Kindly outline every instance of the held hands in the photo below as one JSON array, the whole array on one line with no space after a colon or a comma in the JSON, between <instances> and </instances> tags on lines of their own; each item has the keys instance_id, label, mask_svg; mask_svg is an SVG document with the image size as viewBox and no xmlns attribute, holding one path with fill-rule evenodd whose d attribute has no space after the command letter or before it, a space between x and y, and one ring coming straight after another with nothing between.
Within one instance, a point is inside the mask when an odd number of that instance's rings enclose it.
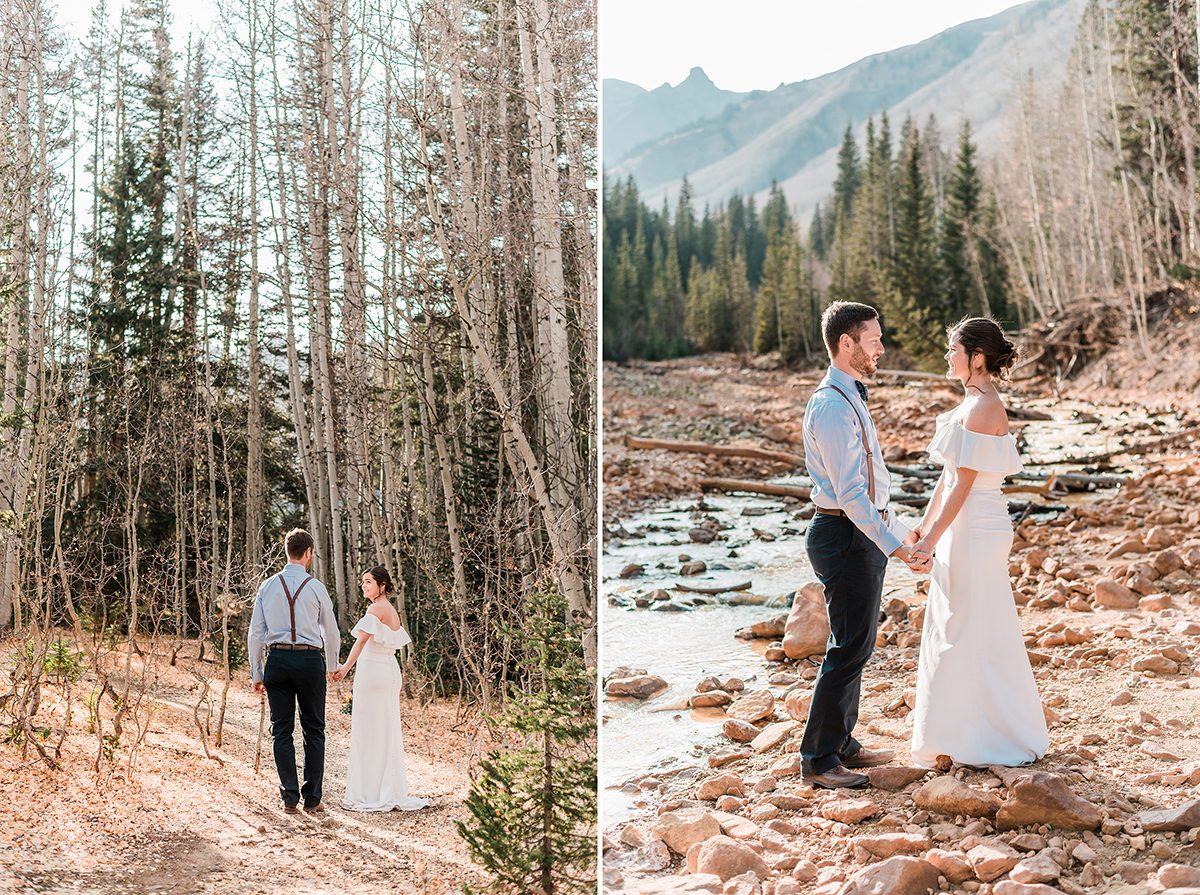
<instances>
[{"instance_id":1,"label":"held hands","mask_svg":"<svg viewBox=\"0 0 1200 895\"><path fill-rule=\"evenodd\" d=\"M932 566L932 546L922 539L919 530L913 530L906 535L903 541L903 546L895 552L896 556L906 563L915 574L927 574Z\"/></svg>"},{"instance_id":2,"label":"held hands","mask_svg":"<svg viewBox=\"0 0 1200 895\"><path fill-rule=\"evenodd\" d=\"M348 670L344 664L339 664L335 671L328 674L331 681L339 682L344 679L348 671Z\"/></svg>"},{"instance_id":3,"label":"held hands","mask_svg":"<svg viewBox=\"0 0 1200 895\"><path fill-rule=\"evenodd\" d=\"M252 689L255 693L260 694L265 693L265 684L260 681L256 682L252 682Z\"/></svg>"}]
</instances>

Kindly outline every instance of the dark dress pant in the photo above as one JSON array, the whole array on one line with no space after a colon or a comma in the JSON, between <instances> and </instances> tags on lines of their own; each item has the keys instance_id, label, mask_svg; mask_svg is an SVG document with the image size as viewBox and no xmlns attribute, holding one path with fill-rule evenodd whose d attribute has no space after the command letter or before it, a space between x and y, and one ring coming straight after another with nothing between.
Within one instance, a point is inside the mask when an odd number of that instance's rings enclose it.
<instances>
[{"instance_id":1,"label":"dark dress pant","mask_svg":"<svg viewBox=\"0 0 1200 895\"><path fill-rule=\"evenodd\" d=\"M887 556L846 517L817 513L811 521L806 534L806 551L819 581L824 585L830 628L826 653L815 682L811 704L801 744L802 765L806 774L822 774L856 753L862 746L852 735L858 717L862 672L874 650Z\"/></svg>"},{"instance_id":2,"label":"dark dress pant","mask_svg":"<svg viewBox=\"0 0 1200 895\"><path fill-rule=\"evenodd\" d=\"M317 650L296 651L276 649L268 651L264 672L264 683L270 710L274 757L280 781L280 795L285 805L297 805L303 796L304 807L312 807L321 802L324 766L326 671L324 654ZM303 735L304 765L304 783L299 786L293 735L297 706Z\"/></svg>"}]
</instances>

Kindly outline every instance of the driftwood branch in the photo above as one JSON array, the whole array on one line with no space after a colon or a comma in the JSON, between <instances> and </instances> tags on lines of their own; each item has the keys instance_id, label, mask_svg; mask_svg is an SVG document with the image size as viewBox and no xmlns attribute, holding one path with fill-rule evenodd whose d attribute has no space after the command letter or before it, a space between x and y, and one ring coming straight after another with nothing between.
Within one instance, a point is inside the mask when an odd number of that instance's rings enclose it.
<instances>
[{"instance_id":1,"label":"driftwood branch","mask_svg":"<svg viewBox=\"0 0 1200 895\"><path fill-rule=\"evenodd\" d=\"M663 450L678 452L747 458L782 463L802 468L804 464L804 455L750 446L714 445L701 442L644 438L626 435L624 439L625 445L632 449Z\"/></svg>"},{"instance_id":2,"label":"driftwood branch","mask_svg":"<svg viewBox=\"0 0 1200 895\"><path fill-rule=\"evenodd\" d=\"M686 592L713 595L729 592L749 590L751 586L751 582L747 581L745 582L728 586L692 586L676 583L672 589Z\"/></svg>"},{"instance_id":3,"label":"driftwood branch","mask_svg":"<svg viewBox=\"0 0 1200 895\"><path fill-rule=\"evenodd\" d=\"M797 486L783 485L745 480L721 478L700 478L697 483L702 490L714 490L728 493L735 492L742 492L762 494L777 496L790 496L808 500L812 488Z\"/></svg>"}]
</instances>

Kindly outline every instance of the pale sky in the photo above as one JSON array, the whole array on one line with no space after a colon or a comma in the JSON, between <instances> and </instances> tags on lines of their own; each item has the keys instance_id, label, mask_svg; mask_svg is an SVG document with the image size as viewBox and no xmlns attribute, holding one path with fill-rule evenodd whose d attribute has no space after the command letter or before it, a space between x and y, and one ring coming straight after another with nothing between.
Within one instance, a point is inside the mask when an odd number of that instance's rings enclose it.
<instances>
[{"instance_id":1,"label":"pale sky","mask_svg":"<svg viewBox=\"0 0 1200 895\"><path fill-rule=\"evenodd\" d=\"M167 7L171 19L170 30L172 48L181 52L186 45L188 31L198 35L212 32L212 24L216 17L217 5L216 0L168 0ZM92 12L96 4L93 0L51 0L51 8L55 10L54 20L64 28L73 40L83 40L91 24ZM105 0L110 20L115 24L119 21L122 0Z\"/></svg>"},{"instance_id":2,"label":"pale sky","mask_svg":"<svg viewBox=\"0 0 1200 895\"><path fill-rule=\"evenodd\" d=\"M990 16L1018 4L1012 0L920 0L911 3L894 0L819 0L742 0L735 4L725 0L600 0L600 75L628 81L651 90L665 82L678 85L694 66L702 67L718 88L742 92L757 89L771 90L783 82L794 82L832 72L868 56L919 42L963 22Z\"/></svg>"}]
</instances>

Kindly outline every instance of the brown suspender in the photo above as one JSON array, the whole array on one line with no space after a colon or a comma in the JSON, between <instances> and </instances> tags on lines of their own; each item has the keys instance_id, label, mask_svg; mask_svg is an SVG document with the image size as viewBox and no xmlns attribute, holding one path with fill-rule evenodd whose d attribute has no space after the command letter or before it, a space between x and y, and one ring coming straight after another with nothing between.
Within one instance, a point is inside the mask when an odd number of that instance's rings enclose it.
<instances>
[{"instance_id":1,"label":"brown suspender","mask_svg":"<svg viewBox=\"0 0 1200 895\"><path fill-rule=\"evenodd\" d=\"M832 388L842 395L855 413L860 425L860 430L865 456L866 474L869 497L872 507L875 507L875 488L873 458L873 453L869 444L864 421L860 413L849 396L838 386L830 382L829 384L819 387L816 392L827 388Z\"/></svg>"},{"instance_id":2,"label":"brown suspender","mask_svg":"<svg viewBox=\"0 0 1200 895\"><path fill-rule=\"evenodd\" d=\"M288 602L289 608L291 628L291 642L296 644L295 604L300 594L308 582L312 580L312 576L308 576L302 583L293 596L283 578L282 572L278 578L284 590L285 596Z\"/></svg>"}]
</instances>

